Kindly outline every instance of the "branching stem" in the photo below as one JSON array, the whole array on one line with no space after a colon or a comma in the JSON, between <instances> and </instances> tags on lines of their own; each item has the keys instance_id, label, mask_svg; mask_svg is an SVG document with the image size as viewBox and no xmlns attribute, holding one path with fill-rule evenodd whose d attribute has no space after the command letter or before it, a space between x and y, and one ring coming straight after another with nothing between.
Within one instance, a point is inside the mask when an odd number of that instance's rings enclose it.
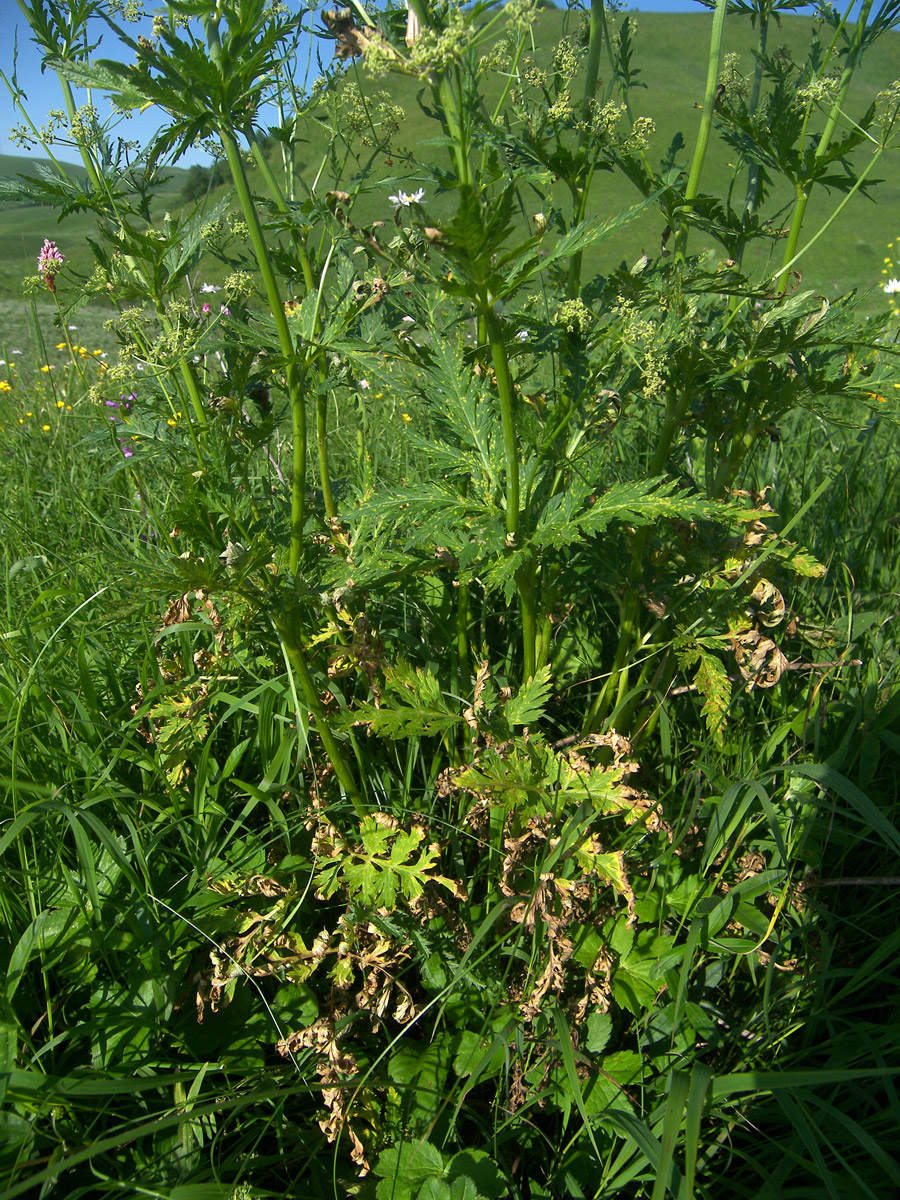
<instances>
[{"instance_id":1,"label":"branching stem","mask_svg":"<svg viewBox=\"0 0 900 1200\"><path fill-rule=\"evenodd\" d=\"M863 0L852 40L848 49L837 92L816 147L815 160L819 160L825 156L843 110L851 83L863 49L867 23L873 0ZM795 203L786 245L782 269L776 293L783 296L787 288L789 277L789 267L798 257L797 250L803 222L814 182L810 181L805 183L797 182Z\"/></svg>"}]
</instances>

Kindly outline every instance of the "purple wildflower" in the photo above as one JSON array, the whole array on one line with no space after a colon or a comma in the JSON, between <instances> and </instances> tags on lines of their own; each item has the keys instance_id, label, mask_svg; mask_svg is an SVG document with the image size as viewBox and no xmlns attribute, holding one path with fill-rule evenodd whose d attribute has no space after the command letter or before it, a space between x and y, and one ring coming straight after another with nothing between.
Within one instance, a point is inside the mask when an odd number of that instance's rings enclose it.
<instances>
[{"instance_id":1,"label":"purple wildflower","mask_svg":"<svg viewBox=\"0 0 900 1200\"><path fill-rule=\"evenodd\" d=\"M225 316L230 316L232 315L230 310L227 306L223 305L220 308L221 314Z\"/></svg>"},{"instance_id":2,"label":"purple wildflower","mask_svg":"<svg viewBox=\"0 0 900 1200\"><path fill-rule=\"evenodd\" d=\"M134 452L130 445L126 442L120 439L120 445L123 455L126 459L132 457Z\"/></svg>"},{"instance_id":3,"label":"purple wildflower","mask_svg":"<svg viewBox=\"0 0 900 1200\"><path fill-rule=\"evenodd\" d=\"M208 315L211 311L211 307L209 303L203 303L201 310L204 315Z\"/></svg>"},{"instance_id":4,"label":"purple wildflower","mask_svg":"<svg viewBox=\"0 0 900 1200\"><path fill-rule=\"evenodd\" d=\"M58 249L53 241L45 239L37 260L39 273L50 291L55 293L55 278L65 261L65 257Z\"/></svg>"}]
</instances>

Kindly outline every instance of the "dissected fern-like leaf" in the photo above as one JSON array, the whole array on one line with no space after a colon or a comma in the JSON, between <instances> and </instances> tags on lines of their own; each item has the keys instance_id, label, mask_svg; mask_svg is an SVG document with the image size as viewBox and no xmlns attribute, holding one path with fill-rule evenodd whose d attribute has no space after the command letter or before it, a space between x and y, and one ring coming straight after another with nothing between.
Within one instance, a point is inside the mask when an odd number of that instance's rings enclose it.
<instances>
[{"instance_id":1,"label":"dissected fern-like leaf","mask_svg":"<svg viewBox=\"0 0 900 1200\"><path fill-rule=\"evenodd\" d=\"M385 670L382 700L379 705L369 702L357 705L343 716L346 724L367 724L376 736L397 739L438 734L460 722L461 716L449 706L440 688L439 680L429 671L412 667L407 663L401 662Z\"/></svg>"},{"instance_id":2,"label":"dissected fern-like leaf","mask_svg":"<svg viewBox=\"0 0 900 1200\"><path fill-rule=\"evenodd\" d=\"M506 720L511 728L520 725L529 725L539 720L543 715L547 702L552 690L552 684L550 678L550 667L548 663L524 683L516 695L509 700L505 707Z\"/></svg>"},{"instance_id":3,"label":"dissected fern-like leaf","mask_svg":"<svg viewBox=\"0 0 900 1200\"><path fill-rule=\"evenodd\" d=\"M426 835L422 827L414 826L409 830L400 829L393 820L382 813L364 817L359 828L360 844L354 847L344 847L339 855L326 860L317 872L316 882L318 894L327 899L343 887L350 897L376 909L395 910L399 897L410 903L420 897L427 883L437 883L456 894L459 887L454 881L433 871L440 850L436 844L423 845Z\"/></svg>"},{"instance_id":4,"label":"dissected fern-like leaf","mask_svg":"<svg viewBox=\"0 0 900 1200\"><path fill-rule=\"evenodd\" d=\"M681 646L676 645L676 654L682 669L686 671L696 665L693 682L703 700L701 712L711 736L717 746L723 745L727 712L732 699L732 684L720 659L696 640Z\"/></svg>"}]
</instances>

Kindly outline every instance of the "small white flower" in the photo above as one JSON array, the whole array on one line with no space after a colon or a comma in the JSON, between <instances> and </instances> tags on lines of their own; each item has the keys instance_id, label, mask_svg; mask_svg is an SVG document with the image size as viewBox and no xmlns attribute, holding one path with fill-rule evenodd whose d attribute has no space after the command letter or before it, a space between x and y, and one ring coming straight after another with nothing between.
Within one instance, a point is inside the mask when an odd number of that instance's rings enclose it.
<instances>
[{"instance_id":1,"label":"small white flower","mask_svg":"<svg viewBox=\"0 0 900 1200\"><path fill-rule=\"evenodd\" d=\"M410 194L400 189L395 195L389 196L389 201L398 206L407 207L414 203L419 204L425 196L425 192L424 188L420 188L414 193Z\"/></svg>"},{"instance_id":2,"label":"small white flower","mask_svg":"<svg viewBox=\"0 0 900 1200\"><path fill-rule=\"evenodd\" d=\"M15 355L22 355L23 351L20 349L14 349L10 352Z\"/></svg>"},{"instance_id":3,"label":"small white flower","mask_svg":"<svg viewBox=\"0 0 900 1200\"><path fill-rule=\"evenodd\" d=\"M886 294L900 293L900 279L896 278L890 278L884 285L883 289Z\"/></svg>"},{"instance_id":4,"label":"small white flower","mask_svg":"<svg viewBox=\"0 0 900 1200\"><path fill-rule=\"evenodd\" d=\"M205 283L200 286L200 293L216 293L222 290L221 287L211 284Z\"/></svg>"},{"instance_id":5,"label":"small white flower","mask_svg":"<svg viewBox=\"0 0 900 1200\"><path fill-rule=\"evenodd\" d=\"M66 327L70 331L77 331L78 328L77 325L71 324Z\"/></svg>"},{"instance_id":6,"label":"small white flower","mask_svg":"<svg viewBox=\"0 0 900 1200\"><path fill-rule=\"evenodd\" d=\"M409 315L405 315L402 319L402 323L410 324L415 323L415 318Z\"/></svg>"},{"instance_id":7,"label":"small white flower","mask_svg":"<svg viewBox=\"0 0 900 1200\"><path fill-rule=\"evenodd\" d=\"M359 380L358 385L361 389L366 390L370 389L370 384L368 380L363 378L364 379Z\"/></svg>"},{"instance_id":8,"label":"small white flower","mask_svg":"<svg viewBox=\"0 0 900 1200\"><path fill-rule=\"evenodd\" d=\"M528 341L529 337L529 331L524 329L517 332L515 336L518 341L523 342Z\"/></svg>"}]
</instances>

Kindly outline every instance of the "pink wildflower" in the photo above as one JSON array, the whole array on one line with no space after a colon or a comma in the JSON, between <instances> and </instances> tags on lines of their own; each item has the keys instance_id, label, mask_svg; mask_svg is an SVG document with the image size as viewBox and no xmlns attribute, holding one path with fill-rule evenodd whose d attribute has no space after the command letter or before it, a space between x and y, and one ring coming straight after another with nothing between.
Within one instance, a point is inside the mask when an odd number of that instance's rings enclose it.
<instances>
[{"instance_id":1,"label":"pink wildflower","mask_svg":"<svg viewBox=\"0 0 900 1200\"><path fill-rule=\"evenodd\" d=\"M227 306L223 305L219 307L221 314L225 316L230 316L232 315L230 310Z\"/></svg>"},{"instance_id":2,"label":"pink wildflower","mask_svg":"<svg viewBox=\"0 0 900 1200\"><path fill-rule=\"evenodd\" d=\"M51 292L55 292L55 278L65 261L65 257L58 249L53 241L45 239L38 257L38 271Z\"/></svg>"},{"instance_id":3,"label":"pink wildflower","mask_svg":"<svg viewBox=\"0 0 900 1200\"><path fill-rule=\"evenodd\" d=\"M204 315L208 315L211 311L211 307L209 303L203 303L201 311Z\"/></svg>"}]
</instances>

